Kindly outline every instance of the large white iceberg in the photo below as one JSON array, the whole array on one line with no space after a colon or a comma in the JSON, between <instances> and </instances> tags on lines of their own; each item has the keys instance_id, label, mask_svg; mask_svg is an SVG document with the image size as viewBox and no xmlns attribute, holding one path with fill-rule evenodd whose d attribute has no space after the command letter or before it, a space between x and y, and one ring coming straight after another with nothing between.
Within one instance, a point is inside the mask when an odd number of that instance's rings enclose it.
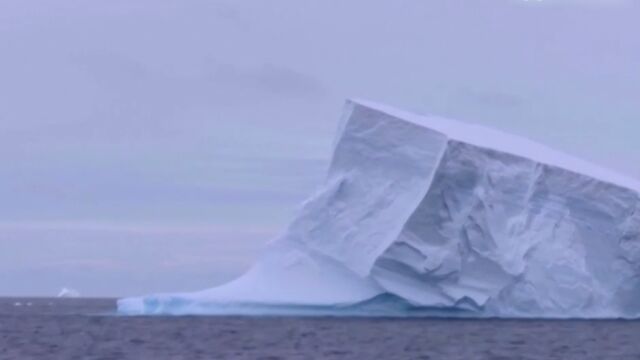
<instances>
[{"instance_id":1,"label":"large white iceberg","mask_svg":"<svg viewBox=\"0 0 640 360\"><path fill-rule=\"evenodd\" d=\"M227 285L197 293L160 295L119 300L119 312L126 314L251 314L418 315L581 318L640 318L640 183L530 141L489 129L436 117L425 117L362 101L350 101L345 105L326 184L304 204L284 235L271 243L260 261L243 276Z\"/></svg>"}]
</instances>

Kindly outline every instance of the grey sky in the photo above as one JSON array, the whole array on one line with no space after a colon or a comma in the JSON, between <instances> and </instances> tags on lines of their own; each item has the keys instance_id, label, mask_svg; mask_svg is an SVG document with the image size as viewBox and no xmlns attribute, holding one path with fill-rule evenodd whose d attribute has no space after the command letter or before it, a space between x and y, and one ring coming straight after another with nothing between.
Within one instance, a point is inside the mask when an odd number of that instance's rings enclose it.
<instances>
[{"instance_id":1,"label":"grey sky","mask_svg":"<svg viewBox=\"0 0 640 360\"><path fill-rule=\"evenodd\" d=\"M341 105L346 97L367 98L424 113L433 113L505 129L534 139L640 178L640 1L399 0L301 1L110 0L88 1L8 0L0 2L0 295L52 295L62 286L77 288L85 295L132 295L140 293L191 290L213 286L244 271L264 243L283 229L296 206L322 179Z\"/></svg>"}]
</instances>

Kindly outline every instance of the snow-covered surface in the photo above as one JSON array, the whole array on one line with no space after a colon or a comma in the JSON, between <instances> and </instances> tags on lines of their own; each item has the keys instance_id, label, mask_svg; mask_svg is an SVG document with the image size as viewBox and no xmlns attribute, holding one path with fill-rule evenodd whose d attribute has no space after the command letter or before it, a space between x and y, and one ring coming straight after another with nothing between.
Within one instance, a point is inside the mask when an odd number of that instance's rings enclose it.
<instances>
[{"instance_id":1,"label":"snow-covered surface","mask_svg":"<svg viewBox=\"0 0 640 360\"><path fill-rule=\"evenodd\" d=\"M311 314L432 315L525 317L635 318L640 316L640 183L525 139L477 126L436 117L419 116L365 101L349 101L340 125L326 184L306 202L285 233L271 244L262 258L246 275L222 287L191 294L169 294L119 300L119 311L125 314L268 314L300 313Z\"/></svg>"}]
</instances>

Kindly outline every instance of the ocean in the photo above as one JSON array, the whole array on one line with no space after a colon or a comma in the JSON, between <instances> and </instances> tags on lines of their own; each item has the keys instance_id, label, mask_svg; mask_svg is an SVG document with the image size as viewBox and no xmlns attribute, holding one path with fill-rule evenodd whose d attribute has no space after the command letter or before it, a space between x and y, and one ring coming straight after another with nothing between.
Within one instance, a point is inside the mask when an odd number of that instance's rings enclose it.
<instances>
[{"instance_id":1,"label":"ocean","mask_svg":"<svg viewBox=\"0 0 640 360\"><path fill-rule=\"evenodd\" d=\"M462 360L485 359L577 359L640 359L640 321L621 321L477 320L415 318L259 317L187 316L183 317L129 317L115 315L115 299L0 298L0 360L60 359L65 360L130 360L266 359L458 359Z\"/></svg>"}]
</instances>

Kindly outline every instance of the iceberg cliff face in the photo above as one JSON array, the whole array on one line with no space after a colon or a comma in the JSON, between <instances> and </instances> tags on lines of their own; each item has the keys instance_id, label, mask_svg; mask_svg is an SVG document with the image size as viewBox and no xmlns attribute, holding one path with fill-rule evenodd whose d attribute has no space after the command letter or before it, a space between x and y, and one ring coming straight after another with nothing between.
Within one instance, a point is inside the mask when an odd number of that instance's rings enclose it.
<instances>
[{"instance_id":1,"label":"iceberg cliff face","mask_svg":"<svg viewBox=\"0 0 640 360\"><path fill-rule=\"evenodd\" d=\"M527 140L488 129L433 117L422 117L375 104L351 101L347 103L337 138L326 185L306 202L286 232L271 244L260 261L247 274L225 286L192 294L171 294L119 300L119 311L128 314L279 314L428 315L521 317L640 318L640 184L631 180Z\"/></svg>"}]
</instances>

